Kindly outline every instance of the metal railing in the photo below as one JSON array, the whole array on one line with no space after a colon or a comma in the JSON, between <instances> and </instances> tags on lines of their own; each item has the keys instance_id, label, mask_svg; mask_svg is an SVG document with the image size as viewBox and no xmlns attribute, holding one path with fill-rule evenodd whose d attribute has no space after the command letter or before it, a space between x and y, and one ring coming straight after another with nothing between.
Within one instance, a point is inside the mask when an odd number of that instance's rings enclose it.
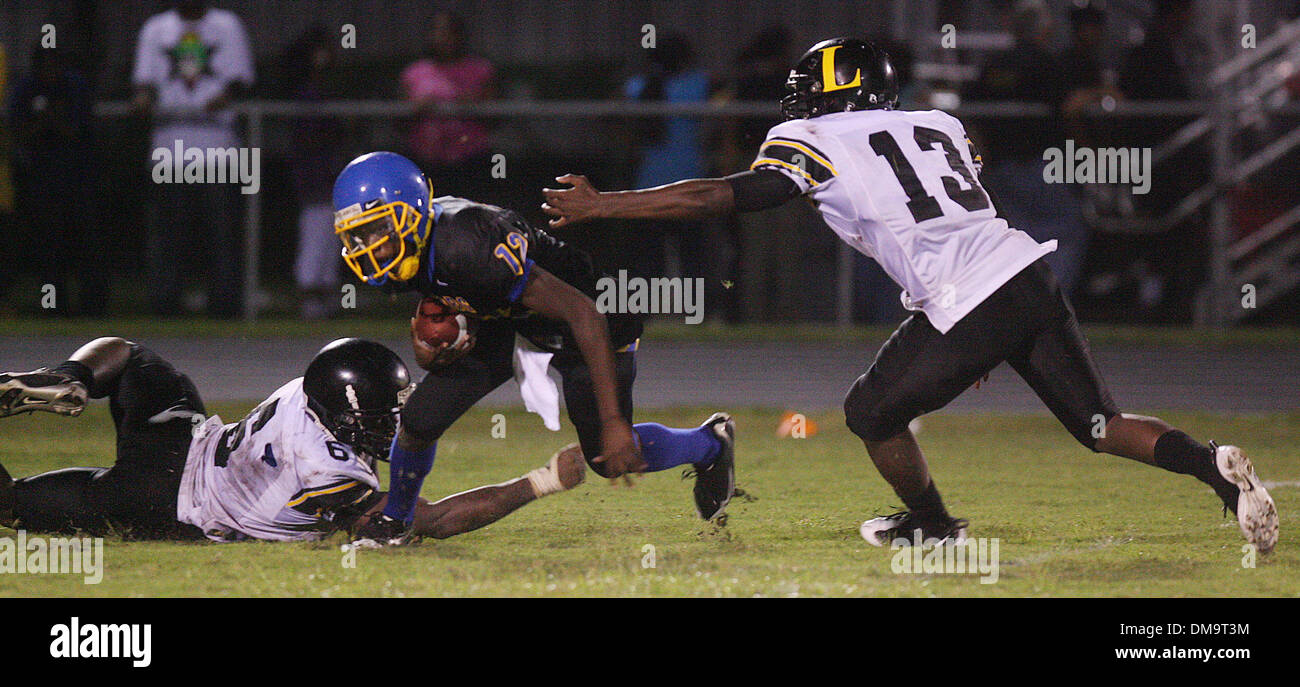
<instances>
[{"instance_id":1,"label":"metal railing","mask_svg":"<svg viewBox=\"0 0 1300 687\"><path fill-rule=\"evenodd\" d=\"M1252 52L1244 53L1214 69L1209 80L1214 90L1215 111L1202 117L1211 124L1214 167L1212 181L1191 195L1210 204L1211 257L1211 280L1198 295L1195 318L1198 324L1221 327L1246 318L1250 313L1242 301L1244 288L1254 288L1253 310L1280 298L1300 282L1300 231L1296 231L1300 205L1296 205L1245 237L1233 240L1228 192L1235 186L1267 169L1270 165L1300 147L1300 126L1295 126L1256 151L1238 160L1233 138L1269 112L1265 99L1276 96L1287 97L1286 83L1300 68L1300 19L1282 25Z\"/></svg>"}]
</instances>

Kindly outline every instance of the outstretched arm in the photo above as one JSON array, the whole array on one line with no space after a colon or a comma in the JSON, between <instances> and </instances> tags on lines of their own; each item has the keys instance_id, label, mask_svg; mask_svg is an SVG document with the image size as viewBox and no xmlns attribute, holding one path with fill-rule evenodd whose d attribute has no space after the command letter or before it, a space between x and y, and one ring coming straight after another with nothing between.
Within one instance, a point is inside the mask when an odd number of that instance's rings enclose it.
<instances>
[{"instance_id":1,"label":"outstretched arm","mask_svg":"<svg viewBox=\"0 0 1300 687\"><path fill-rule=\"evenodd\" d=\"M622 414L619 403L613 350L605 317L587 295L535 264L519 302L526 307L544 316L564 321L568 326L588 367L601 425L601 454L592 461L605 464L610 478L643 471L646 467L629 422Z\"/></svg>"},{"instance_id":2,"label":"outstretched arm","mask_svg":"<svg viewBox=\"0 0 1300 687\"><path fill-rule=\"evenodd\" d=\"M569 174L556 178L558 182L572 185L570 189L543 189L546 202L543 206L544 211L557 218L549 220L552 227L560 227L593 219L653 219L686 220L727 213L732 210L734 201L731 186L723 179L691 179L649 189L613 192L598 192L584 176Z\"/></svg>"},{"instance_id":3,"label":"outstretched arm","mask_svg":"<svg viewBox=\"0 0 1300 687\"><path fill-rule=\"evenodd\" d=\"M422 497L417 500L409 533L414 536L444 539L478 529L500 519L537 498L527 480L521 477L497 485L486 485L452 495L431 503ZM371 519L380 515L387 502L387 493L364 515L359 517L350 530L357 531Z\"/></svg>"},{"instance_id":4,"label":"outstretched arm","mask_svg":"<svg viewBox=\"0 0 1300 687\"><path fill-rule=\"evenodd\" d=\"M545 202L541 208L552 217L550 225L557 228L594 219L647 219L688 220L729 213L734 211L747 212L779 206L800 193L798 187L781 173L768 170L753 170L721 178L691 179L648 189L600 193L584 176L571 174L556 178L558 182L572 185L567 189L544 189Z\"/></svg>"},{"instance_id":5,"label":"outstretched arm","mask_svg":"<svg viewBox=\"0 0 1300 687\"><path fill-rule=\"evenodd\" d=\"M443 539L480 528L503 518L523 506L543 496L574 488L584 480L586 466L580 446L573 444L558 451L546 465L515 479L499 484L483 486L445 497L433 503L422 498L418 500L411 529L412 535ZM382 512L387 496L385 495L352 527L358 527Z\"/></svg>"}]
</instances>

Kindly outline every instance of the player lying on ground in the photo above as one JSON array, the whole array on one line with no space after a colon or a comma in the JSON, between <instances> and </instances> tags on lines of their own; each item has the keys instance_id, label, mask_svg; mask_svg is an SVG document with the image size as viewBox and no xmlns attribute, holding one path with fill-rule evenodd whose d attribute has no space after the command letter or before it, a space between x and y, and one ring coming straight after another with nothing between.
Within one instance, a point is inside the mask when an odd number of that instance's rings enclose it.
<instances>
[{"instance_id":1,"label":"player lying on ground","mask_svg":"<svg viewBox=\"0 0 1300 687\"><path fill-rule=\"evenodd\" d=\"M840 37L814 45L791 70L781 107L786 121L771 129L750 170L724 178L687 180L647 190L599 193L580 175L557 178L572 188L543 191L554 227L600 218L679 220L772 208L803 194L811 199L828 225L848 244L877 261L904 290L904 305L917 312L905 321L880 350L871 368L851 387L844 404L848 425L863 441L875 465L906 506L908 511L863 523L863 537L876 546L920 531L926 539L962 538L966 523L948 515L908 422L941 407L1006 360L1083 446L1192 476L1209 485L1236 515L1245 538L1262 552L1272 549L1278 539L1278 515L1250 462L1237 447L1204 445L1159 419L1120 413L1101 379L1074 314L1042 256L1055 249L1054 242L1041 245L1000 218L976 177L980 163L959 120L939 111L896 111L897 83L888 56L867 42Z\"/></svg>"},{"instance_id":2,"label":"player lying on ground","mask_svg":"<svg viewBox=\"0 0 1300 687\"><path fill-rule=\"evenodd\" d=\"M284 541L318 539L338 530L356 528L383 506L373 461L385 455L394 434L402 397L411 392L408 371L398 356L378 343L344 338L322 348L301 377L288 382L236 424L223 425L218 416L204 419L205 409L193 382L149 349L117 337L92 340L57 367L26 373L0 373L0 417L37 410L78 416L90 398L108 397L117 433L117 460L112 468L66 468L14 481L0 465L0 524L32 531L117 531L135 538L208 538L218 541L257 539ZM490 524L538 497L572 488L582 481L586 466L576 446L569 446L543 466L518 479L453 495L431 504L423 501L415 508L413 535L445 538Z\"/></svg>"},{"instance_id":3,"label":"player lying on ground","mask_svg":"<svg viewBox=\"0 0 1300 687\"><path fill-rule=\"evenodd\" d=\"M651 422L631 426L635 353L642 326L637 316L599 313L593 300L597 277L587 254L536 229L514 211L450 196L434 198L428 178L409 160L394 153L374 152L351 161L334 185L335 229L343 244L343 259L361 279L388 292L413 291L438 300L449 310L475 315L481 322L476 335L461 346L432 348L411 333L417 361L428 372L402 410L400 433L391 449L390 497L382 515L361 534L400 544L411 518L416 494L434 462L437 438L477 401L513 376L512 358L518 334L540 350L555 354L551 363L563 379L563 396L583 451L594 471L608 478L690 464L696 471L694 498L698 514L707 521L722 514L734 490L734 426L729 415L718 412L696 429L672 429Z\"/></svg>"}]
</instances>

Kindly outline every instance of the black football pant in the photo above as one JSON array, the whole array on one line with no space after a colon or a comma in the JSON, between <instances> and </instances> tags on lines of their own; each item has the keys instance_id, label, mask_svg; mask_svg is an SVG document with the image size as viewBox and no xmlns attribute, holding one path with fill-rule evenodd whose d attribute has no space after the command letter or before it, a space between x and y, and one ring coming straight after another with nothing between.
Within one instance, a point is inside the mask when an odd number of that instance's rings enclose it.
<instances>
[{"instance_id":1,"label":"black football pant","mask_svg":"<svg viewBox=\"0 0 1300 687\"><path fill-rule=\"evenodd\" d=\"M402 431L423 442L436 441L452 424L481 399L513 376L512 360L516 333L507 320L486 320L480 326L475 347L460 360L427 373L403 407L401 415ZM589 462L601 454L601 425L589 368L579 351L563 351L554 356L551 366L561 374L561 387L569 418L574 425L585 456L593 470L604 476L604 464ZM635 352L615 353L615 363L620 411L630 424L633 412L632 389L636 374Z\"/></svg>"},{"instance_id":2,"label":"black football pant","mask_svg":"<svg viewBox=\"0 0 1300 687\"><path fill-rule=\"evenodd\" d=\"M135 538L188 538L202 535L197 528L177 522L177 496L191 440L192 424L187 415L206 412L194 383L151 350L135 344L122 374L104 388L91 389L94 398L110 397L110 410L117 432L117 460L112 468L74 467L36 475L15 481L17 527L31 531L102 534L113 531Z\"/></svg>"},{"instance_id":3,"label":"black football pant","mask_svg":"<svg viewBox=\"0 0 1300 687\"><path fill-rule=\"evenodd\" d=\"M843 403L849 428L863 440L884 441L904 431L912 419L943 407L1002 362L1007 361L1078 441L1095 452L1098 432L1118 411L1096 367L1075 315L1047 264L1041 258L1011 279L944 334L937 331L922 312L910 316L882 347L870 369L856 381Z\"/></svg>"}]
</instances>

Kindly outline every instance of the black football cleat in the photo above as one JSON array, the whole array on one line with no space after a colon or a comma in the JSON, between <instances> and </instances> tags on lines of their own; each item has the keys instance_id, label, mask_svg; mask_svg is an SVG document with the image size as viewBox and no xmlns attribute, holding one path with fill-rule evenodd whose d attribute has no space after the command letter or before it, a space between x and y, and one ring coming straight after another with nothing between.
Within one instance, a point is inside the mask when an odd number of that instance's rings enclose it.
<instances>
[{"instance_id":1,"label":"black football cleat","mask_svg":"<svg viewBox=\"0 0 1300 687\"><path fill-rule=\"evenodd\" d=\"M735 491L735 425L731 415L719 411L700 426L710 428L722 444L717 457L710 465L695 465L694 501L699 516L706 521L713 520L723 514Z\"/></svg>"},{"instance_id":2,"label":"black football cleat","mask_svg":"<svg viewBox=\"0 0 1300 687\"><path fill-rule=\"evenodd\" d=\"M860 534L871 545L881 547L890 545L899 540L905 545L913 545L919 540L924 547L939 544L963 544L966 540L968 522L960 519L951 519L939 526L925 526L917 521L908 511L900 512L866 521L860 527Z\"/></svg>"},{"instance_id":3,"label":"black football cleat","mask_svg":"<svg viewBox=\"0 0 1300 687\"><path fill-rule=\"evenodd\" d=\"M406 545L414 540L409 527L403 522L381 513L373 517L356 532L351 543L352 547L358 549L375 549Z\"/></svg>"},{"instance_id":4,"label":"black football cleat","mask_svg":"<svg viewBox=\"0 0 1300 687\"><path fill-rule=\"evenodd\" d=\"M0 373L0 418L27 412L42 411L71 416L79 415L86 406L88 395L85 385L64 374L54 373L42 368L28 373Z\"/></svg>"}]
</instances>

